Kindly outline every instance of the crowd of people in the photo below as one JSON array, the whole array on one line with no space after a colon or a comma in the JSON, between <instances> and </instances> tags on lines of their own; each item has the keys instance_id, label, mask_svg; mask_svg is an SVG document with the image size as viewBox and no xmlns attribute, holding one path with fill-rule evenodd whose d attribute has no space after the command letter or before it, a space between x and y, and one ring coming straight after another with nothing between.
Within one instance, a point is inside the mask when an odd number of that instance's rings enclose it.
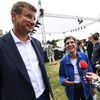
<instances>
[{"instance_id":1,"label":"crowd of people","mask_svg":"<svg viewBox=\"0 0 100 100\"><path fill-rule=\"evenodd\" d=\"M45 65L43 51L40 41L32 37L31 34L35 26L37 9L32 5L29 3L22 1L17 1L13 6L11 10L11 17L13 26L11 30L6 34L0 38L0 100L50 100L50 94L53 100L55 98L54 97L50 83L48 77L45 67ZM99 74L100 76L100 70L98 70L95 66L100 63L100 48L99 33L96 32L90 36L88 42L86 43L87 49L84 48L83 45L82 41L78 41L72 36L65 37L64 42L67 53L60 61L59 72L59 80L61 84L65 87L65 91L66 95L68 98L68 100L93 100L93 97L96 93L95 88L91 81L95 79L95 78L100 79ZM47 53L50 65L51 65L51 59L53 62L53 64L56 64L54 57L54 52L53 47L49 44L47 51ZM85 63L86 64L82 63L79 62L84 61ZM91 50L90 47L90 43L91 45Z\"/></svg>"}]
</instances>

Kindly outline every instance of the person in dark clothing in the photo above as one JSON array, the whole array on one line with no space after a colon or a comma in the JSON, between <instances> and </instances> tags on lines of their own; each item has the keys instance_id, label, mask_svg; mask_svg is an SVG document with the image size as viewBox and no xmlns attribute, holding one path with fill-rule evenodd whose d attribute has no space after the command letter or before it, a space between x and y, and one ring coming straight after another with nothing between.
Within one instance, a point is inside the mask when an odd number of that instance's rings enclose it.
<instances>
[{"instance_id":1,"label":"person in dark clothing","mask_svg":"<svg viewBox=\"0 0 100 100\"><path fill-rule=\"evenodd\" d=\"M82 40L78 40L77 45L77 51L85 53L85 48L84 48Z\"/></svg>"},{"instance_id":2,"label":"person in dark clothing","mask_svg":"<svg viewBox=\"0 0 100 100\"><path fill-rule=\"evenodd\" d=\"M96 73L96 69L95 66L99 61L100 63L100 46L99 37L99 33L94 33L92 36L92 40L91 40L93 44L93 50L91 60L93 67L93 72ZM100 72L99 73L100 75Z\"/></svg>"},{"instance_id":3,"label":"person in dark clothing","mask_svg":"<svg viewBox=\"0 0 100 100\"><path fill-rule=\"evenodd\" d=\"M90 61L91 62L92 53L93 49L93 43L91 41L92 37L90 36L88 37L87 46L87 54Z\"/></svg>"},{"instance_id":4,"label":"person in dark clothing","mask_svg":"<svg viewBox=\"0 0 100 100\"><path fill-rule=\"evenodd\" d=\"M47 74L45 67L43 51L42 52L42 47L40 41L31 36L31 34L36 24L36 15L37 9L32 5L27 2L21 1L17 1L13 6L11 10L11 18L13 26L11 30L6 34L0 38L0 100L50 100L50 93L53 99L53 95L49 80Z\"/></svg>"}]
</instances>

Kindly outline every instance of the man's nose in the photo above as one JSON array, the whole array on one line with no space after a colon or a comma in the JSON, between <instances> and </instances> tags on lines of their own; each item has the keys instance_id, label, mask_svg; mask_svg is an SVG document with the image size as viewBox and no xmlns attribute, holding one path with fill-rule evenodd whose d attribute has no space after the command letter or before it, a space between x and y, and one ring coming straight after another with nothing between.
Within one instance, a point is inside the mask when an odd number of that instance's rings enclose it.
<instances>
[{"instance_id":1,"label":"man's nose","mask_svg":"<svg viewBox=\"0 0 100 100\"><path fill-rule=\"evenodd\" d=\"M34 19L30 19L30 23L35 26L36 24Z\"/></svg>"}]
</instances>

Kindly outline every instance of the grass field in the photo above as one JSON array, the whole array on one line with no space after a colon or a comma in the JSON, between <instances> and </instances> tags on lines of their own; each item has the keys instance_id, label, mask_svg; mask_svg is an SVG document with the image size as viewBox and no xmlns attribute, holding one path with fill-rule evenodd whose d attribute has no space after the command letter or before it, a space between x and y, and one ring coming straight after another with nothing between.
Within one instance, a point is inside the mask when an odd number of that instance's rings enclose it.
<instances>
[{"instance_id":1,"label":"grass field","mask_svg":"<svg viewBox=\"0 0 100 100\"><path fill-rule=\"evenodd\" d=\"M68 100L66 96L64 91L64 87L62 86L61 85L59 81L59 77L58 73L59 67L59 61L57 61L57 65L54 65L50 66L49 63L46 63L46 68L48 75L51 85L54 95L55 100ZM100 100L100 93L97 93L97 100ZM51 98L51 100L52 100L52 99Z\"/></svg>"}]
</instances>

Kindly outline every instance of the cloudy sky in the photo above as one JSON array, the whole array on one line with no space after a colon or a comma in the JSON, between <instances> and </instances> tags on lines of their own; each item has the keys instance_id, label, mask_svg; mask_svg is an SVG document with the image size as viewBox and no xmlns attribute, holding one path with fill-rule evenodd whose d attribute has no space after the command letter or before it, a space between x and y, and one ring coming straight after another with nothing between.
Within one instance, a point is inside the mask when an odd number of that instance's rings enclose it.
<instances>
[{"instance_id":1,"label":"cloudy sky","mask_svg":"<svg viewBox=\"0 0 100 100\"><path fill-rule=\"evenodd\" d=\"M97 22L94 20L90 20L91 19L99 19L100 15L100 5L99 0L41 0L42 8L43 8L45 13L48 13L52 15L55 14L61 14L55 18L56 17L44 17L44 20L45 32L48 38L50 39L54 37L54 34L56 34L55 38L60 38L57 36L64 37L66 35L72 35L78 38L85 38L91 34L89 33L97 32L95 31L100 31L100 25L99 21ZM1 1L0 2L0 29L7 31L12 28L12 25L10 17L10 10L14 2L18 1L20 0L3 0ZM38 8L38 0L23 0L21 1L26 1L36 6L37 10ZM77 20L80 17L87 19L89 20L87 20L83 20L83 22L80 26ZM71 16L71 18L60 18L60 15L64 15ZM77 29L77 28L85 25L87 25L85 29L84 28L80 30ZM41 30L41 28L39 28L37 32L40 32ZM73 30L74 28L74 32L67 31L69 30ZM77 19L72 19L72 18L76 18ZM34 36L37 35L36 33ZM76 32L75 30L76 29ZM67 33L64 33L65 32Z\"/></svg>"}]
</instances>

